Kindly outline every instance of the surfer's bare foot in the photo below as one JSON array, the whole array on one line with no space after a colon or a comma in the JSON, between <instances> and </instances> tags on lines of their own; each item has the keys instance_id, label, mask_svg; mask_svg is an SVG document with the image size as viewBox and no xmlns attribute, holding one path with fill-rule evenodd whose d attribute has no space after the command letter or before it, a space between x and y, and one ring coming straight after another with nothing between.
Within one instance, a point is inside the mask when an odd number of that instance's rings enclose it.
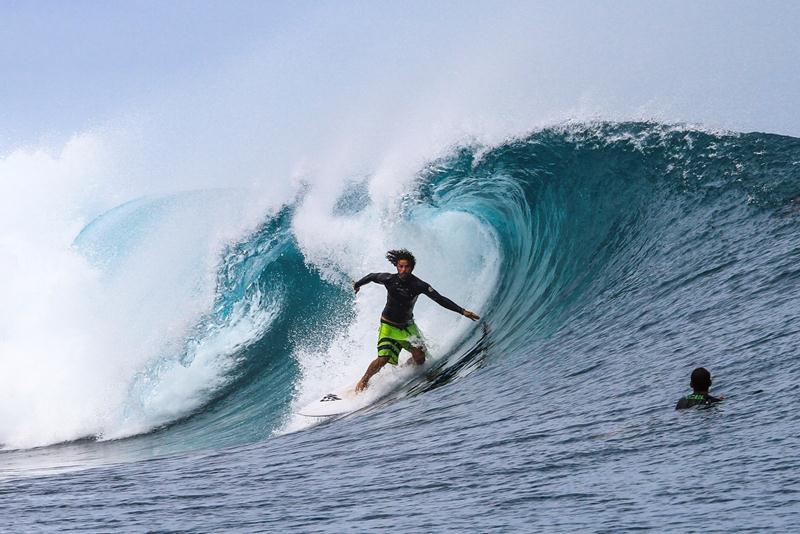
<instances>
[{"instance_id":1,"label":"surfer's bare foot","mask_svg":"<svg viewBox=\"0 0 800 534\"><path fill-rule=\"evenodd\" d=\"M359 393L365 389L366 389L367 385L366 381L361 380L356 384L355 389L356 393Z\"/></svg>"}]
</instances>

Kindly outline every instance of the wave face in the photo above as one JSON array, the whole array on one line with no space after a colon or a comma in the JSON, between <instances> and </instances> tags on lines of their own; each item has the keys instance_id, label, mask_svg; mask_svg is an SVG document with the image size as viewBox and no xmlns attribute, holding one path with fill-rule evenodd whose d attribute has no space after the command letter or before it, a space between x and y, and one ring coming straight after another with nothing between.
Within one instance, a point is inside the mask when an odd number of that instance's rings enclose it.
<instances>
[{"instance_id":1,"label":"wave face","mask_svg":"<svg viewBox=\"0 0 800 534\"><path fill-rule=\"evenodd\" d=\"M370 179L352 181L325 212L308 202L306 193L269 215L245 237L219 242L212 223L240 205L243 192L198 192L143 199L117 207L85 226L74 245L99 270L108 288L126 288L135 280L170 275L147 291L169 292L168 307L183 310L137 326L163 342L124 361L127 374L118 379L124 393L112 404L89 407L102 417L30 439L15 441L12 427L0 439L8 450L88 438L99 441L138 436L109 446L159 453L251 443L312 425L291 410L331 388L358 379L374 351L374 332L383 297L382 287L367 287L355 300L349 281L371 271L391 269L381 260L386 249L404 245L418 255L417 275L460 304L478 311L485 319L480 328L423 300L417 306L418 322L431 341L432 374L410 383L400 371L386 370L373 389L388 402L443 386L454 388L478 369L488 388L500 391L488 410L508 410L535 390L537 397L557 392L576 407L583 401L568 391L576 380L592 380L595 402L612 404L636 381L644 385L667 379L671 396L695 362L733 374L750 358L780 362L797 334L787 325L797 312L787 294L797 278L795 225L799 197L800 140L765 134L723 134L655 123L597 123L548 128L492 147L462 146L420 170L410 189L388 203L372 198ZM175 249L165 237L179 222L182 253L159 255ZM789 386L781 381L774 392L780 394ZM205 269L211 249L213 269ZM154 239L168 244L153 249Z\"/></svg>"},{"instance_id":2,"label":"wave face","mask_svg":"<svg viewBox=\"0 0 800 534\"><path fill-rule=\"evenodd\" d=\"M90 327L76 332L59 323L38 332L50 360L36 360L33 352L12 362L22 373L5 385L0 410L0 488L12 530L34 530L51 519L38 510L59 510L52 523L66 530L146 529L157 523L183 530L265 529L340 532L357 524L365 530L440 531L695 530L700 523L735 533L796 524L796 395L800 372L796 353L800 332L796 327L800 204L800 140L776 135L719 133L655 123L600 123L554 126L492 147L461 145L420 170L398 195L377 177L355 178L333 197L319 184L305 185L293 200L257 217L253 225L230 224L248 205L246 191L204 191L138 199L108 211L85 226L73 243L94 276L75 294L74 321L89 317ZM324 424L291 414L296 407L360 376L372 355L384 288L369 284L354 297L349 283L369 271L388 270L382 254L394 247L409 247L418 257L416 273L450 298L484 316L477 325L420 298L416 320L429 341L430 361L424 375L409 375L406 368L383 369L370 384L370 408ZM711 410L674 411L695 366L707 366L726 401ZM75 495L105 494L103 515ZM83 264L73 259L61 268L79 271ZM375 500L393 503L375 514Z\"/></svg>"}]
</instances>

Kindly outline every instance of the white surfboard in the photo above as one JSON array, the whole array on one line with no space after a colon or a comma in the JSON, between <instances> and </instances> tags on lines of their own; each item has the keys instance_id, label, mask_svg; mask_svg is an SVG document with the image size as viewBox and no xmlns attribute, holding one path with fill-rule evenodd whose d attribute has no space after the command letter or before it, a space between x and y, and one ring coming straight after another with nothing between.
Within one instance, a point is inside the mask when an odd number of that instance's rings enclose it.
<instances>
[{"instance_id":1,"label":"white surfboard","mask_svg":"<svg viewBox=\"0 0 800 534\"><path fill-rule=\"evenodd\" d=\"M379 381L371 382L369 388L363 392L356 393L355 388L356 384L341 388L325 395L320 399L303 406L293 412L299 415L311 417L332 417L350 413L376 403L409 383L409 381L422 374L431 367L427 364L423 366L409 365L401 365L393 373L393 378L380 384L374 383Z\"/></svg>"},{"instance_id":2,"label":"white surfboard","mask_svg":"<svg viewBox=\"0 0 800 534\"><path fill-rule=\"evenodd\" d=\"M360 396L355 392L355 384L335 392L326 394L320 399L306 405L296 411L297 414L312 417L328 417L346 414L361 408L365 405L364 395Z\"/></svg>"}]
</instances>

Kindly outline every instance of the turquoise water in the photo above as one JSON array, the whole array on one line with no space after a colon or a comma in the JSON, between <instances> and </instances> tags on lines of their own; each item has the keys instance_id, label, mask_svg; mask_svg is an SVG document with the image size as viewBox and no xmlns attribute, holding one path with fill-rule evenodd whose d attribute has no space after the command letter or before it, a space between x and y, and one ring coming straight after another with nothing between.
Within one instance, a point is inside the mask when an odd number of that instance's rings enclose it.
<instances>
[{"instance_id":1,"label":"turquoise water","mask_svg":"<svg viewBox=\"0 0 800 534\"><path fill-rule=\"evenodd\" d=\"M242 238L223 243L211 284L213 295L180 331L126 378L126 397L95 430L63 428L64 439L14 443L12 428L3 429L0 476L4 531L259 531L567 531L786 531L800 519L796 401L799 381L796 283L800 277L800 139L759 133L722 133L655 123L589 123L547 128L494 147L463 146L419 169L416 181L388 208L369 190L370 177L353 179L317 226L305 224L307 194L263 216L261 224ZM384 288L368 285L356 300L348 283L373 267L389 270L381 255L393 243L418 252L417 275L460 304L480 312L484 320L474 325L419 299L417 318L435 350L425 375L410 378L392 370L374 387L376 405L341 419L318 422L291 415L294 407L359 375L368 364ZM145 255L140 251L188 213L234 209L242 192L214 191L142 199L107 212L83 228L74 244L112 287L120 287ZM674 411L675 400L688 392L689 372L700 364L710 369L724 403L709 410ZM204 283L189 252L181 254L187 296ZM185 250L200 250L206 242L198 236ZM337 243L326 248L332 226Z\"/></svg>"}]
</instances>

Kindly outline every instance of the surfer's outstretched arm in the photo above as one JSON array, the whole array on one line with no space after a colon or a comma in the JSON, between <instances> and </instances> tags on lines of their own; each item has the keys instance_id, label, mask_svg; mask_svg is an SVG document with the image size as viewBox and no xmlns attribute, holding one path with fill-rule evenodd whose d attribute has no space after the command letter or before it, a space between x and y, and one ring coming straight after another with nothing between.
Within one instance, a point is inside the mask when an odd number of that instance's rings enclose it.
<instances>
[{"instance_id":1,"label":"surfer's outstretched arm","mask_svg":"<svg viewBox=\"0 0 800 534\"><path fill-rule=\"evenodd\" d=\"M464 309L462 313L464 316L474 321L480 319L480 316L470 310Z\"/></svg>"},{"instance_id":2,"label":"surfer's outstretched arm","mask_svg":"<svg viewBox=\"0 0 800 534\"><path fill-rule=\"evenodd\" d=\"M437 292L436 290L429 286L428 287L425 293L429 298L441 306L445 308L460 314L474 321L480 318L477 314L458 305L453 301Z\"/></svg>"},{"instance_id":3,"label":"surfer's outstretched arm","mask_svg":"<svg viewBox=\"0 0 800 534\"><path fill-rule=\"evenodd\" d=\"M355 293L358 293L360 287L366 284L371 282L375 282L381 284L385 284L386 280L390 275L387 273L369 273L361 279L353 283L353 288Z\"/></svg>"}]
</instances>

